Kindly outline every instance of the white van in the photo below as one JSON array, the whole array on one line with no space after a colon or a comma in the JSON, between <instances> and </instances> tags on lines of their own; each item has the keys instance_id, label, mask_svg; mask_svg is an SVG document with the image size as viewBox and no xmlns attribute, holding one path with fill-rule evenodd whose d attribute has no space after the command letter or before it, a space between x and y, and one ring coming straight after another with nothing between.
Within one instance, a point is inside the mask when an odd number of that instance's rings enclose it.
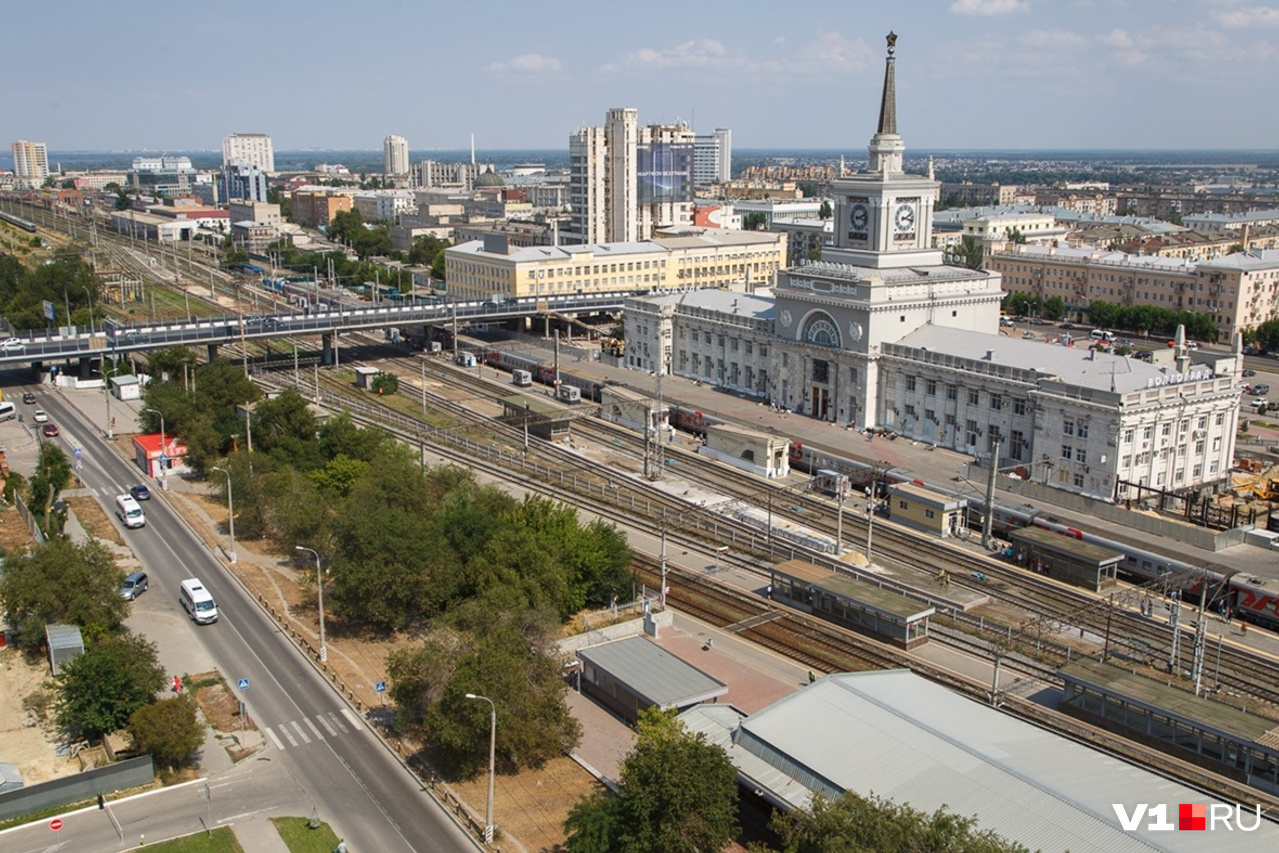
<instances>
[{"instance_id":1,"label":"white van","mask_svg":"<svg viewBox=\"0 0 1279 853\"><path fill-rule=\"evenodd\" d=\"M1113 332L1095 329L1090 332L1091 339L1097 341L1103 341L1107 343L1113 343L1115 339L1115 335Z\"/></svg>"},{"instance_id":2,"label":"white van","mask_svg":"<svg viewBox=\"0 0 1279 853\"><path fill-rule=\"evenodd\" d=\"M15 417L17 413L16 405L10 401L0 402L0 421L3 421L11 419Z\"/></svg>"},{"instance_id":3,"label":"white van","mask_svg":"<svg viewBox=\"0 0 1279 853\"><path fill-rule=\"evenodd\" d=\"M136 528L143 527L146 522L145 515L140 505L131 494L122 494L115 497L115 508L116 514L122 523L128 528Z\"/></svg>"},{"instance_id":4,"label":"white van","mask_svg":"<svg viewBox=\"0 0 1279 853\"><path fill-rule=\"evenodd\" d=\"M198 578L189 578L181 582L180 589L180 600L182 605L192 619L198 624L208 624L217 621L219 613L213 598Z\"/></svg>"}]
</instances>

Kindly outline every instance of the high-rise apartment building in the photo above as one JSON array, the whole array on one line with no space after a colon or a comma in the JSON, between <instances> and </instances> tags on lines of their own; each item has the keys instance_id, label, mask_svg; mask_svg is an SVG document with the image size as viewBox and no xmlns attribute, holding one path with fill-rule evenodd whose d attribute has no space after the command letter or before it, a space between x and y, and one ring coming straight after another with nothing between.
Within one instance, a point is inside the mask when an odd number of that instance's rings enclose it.
<instances>
[{"instance_id":1,"label":"high-rise apartment building","mask_svg":"<svg viewBox=\"0 0 1279 853\"><path fill-rule=\"evenodd\" d=\"M384 174L389 177L404 177L408 175L410 170L408 141L403 137L398 135L388 135L384 141Z\"/></svg>"},{"instance_id":2,"label":"high-rise apartment building","mask_svg":"<svg viewBox=\"0 0 1279 853\"><path fill-rule=\"evenodd\" d=\"M263 172L275 173L274 155L271 137L264 134L243 134L235 133L222 138L223 166L229 165L234 161L242 161L257 168Z\"/></svg>"},{"instance_id":3,"label":"high-rise apartment building","mask_svg":"<svg viewBox=\"0 0 1279 853\"><path fill-rule=\"evenodd\" d=\"M255 202L267 202L268 185L266 173L254 165L241 161L234 161L224 166L221 175L221 188L223 201L240 200Z\"/></svg>"},{"instance_id":4,"label":"high-rise apartment building","mask_svg":"<svg viewBox=\"0 0 1279 853\"><path fill-rule=\"evenodd\" d=\"M40 185L50 174L47 151L45 143L25 140L17 140L12 143L11 149L14 163L15 175L19 182L24 182L34 185Z\"/></svg>"},{"instance_id":5,"label":"high-rise apartment building","mask_svg":"<svg viewBox=\"0 0 1279 853\"><path fill-rule=\"evenodd\" d=\"M716 128L712 134L697 135L694 140L693 182L697 187L728 182L732 177L732 129Z\"/></svg>"},{"instance_id":6,"label":"high-rise apartment building","mask_svg":"<svg viewBox=\"0 0 1279 853\"><path fill-rule=\"evenodd\" d=\"M692 224L692 200L694 135L687 123L640 126L635 108L617 108L607 111L604 127L583 127L570 136L570 194L571 216L568 240L579 243L604 242L629 242L648 239L660 227Z\"/></svg>"}]
</instances>

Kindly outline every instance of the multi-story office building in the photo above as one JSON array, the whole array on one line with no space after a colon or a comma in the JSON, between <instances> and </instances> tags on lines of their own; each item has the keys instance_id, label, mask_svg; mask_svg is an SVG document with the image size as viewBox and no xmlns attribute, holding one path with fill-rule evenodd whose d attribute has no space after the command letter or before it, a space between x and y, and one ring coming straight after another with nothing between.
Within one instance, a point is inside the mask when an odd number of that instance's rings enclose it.
<instances>
[{"instance_id":1,"label":"multi-story office building","mask_svg":"<svg viewBox=\"0 0 1279 853\"><path fill-rule=\"evenodd\" d=\"M379 221L396 222L400 213L412 211L417 208L416 195L410 190L374 190L372 191L362 191L355 194L353 199L354 207L366 222Z\"/></svg>"},{"instance_id":2,"label":"multi-story office building","mask_svg":"<svg viewBox=\"0 0 1279 853\"><path fill-rule=\"evenodd\" d=\"M255 165L242 161L233 161L222 168L221 185L224 200L229 201L239 199L255 202L266 202L268 189L267 174Z\"/></svg>"},{"instance_id":3,"label":"multi-story office building","mask_svg":"<svg viewBox=\"0 0 1279 853\"><path fill-rule=\"evenodd\" d=\"M230 218L233 223L249 221L279 229L283 221L279 204L242 200L231 201L229 206Z\"/></svg>"},{"instance_id":4,"label":"multi-story office building","mask_svg":"<svg viewBox=\"0 0 1279 853\"><path fill-rule=\"evenodd\" d=\"M188 194L195 179L196 171L188 157L164 155L160 157L138 157L133 159L131 169L128 174L130 185L142 193L159 197Z\"/></svg>"},{"instance_id":5,"label":"multi-story office building","mask_svg":"<svg viewBox=\"0 0 1279 853\"><path fill-rule=\"evenodd\" d=\"M241 161L255 166L261 171L269 174L275 172L274 154L271 136L263 134L248 134L234 133L222 139L223 165L228 165L235 161Z\"/></svg>"},{"instance_id":6,"label":"multi-story office building","mask_svg":"<svg viewBox=\"0 0 1279 853\"><path fill-rule=\"evenodd\" d=\"M514 247L504 234L489 234L484 240L465 243L445 250L446 278L450 294L457 300L482 299L500 295L515 297L657 289L718 288L730 285L769 282L786 261L786 236L764 232L711 231L700 236L625 243Z\"/></svg>"},{"instance_id":7,"label":"multi-story office building","mask_svg":"<svg viewBox=\"0 0 1279 853\"><path fill-rule=\"evenodd\" d=\"M29 186L40 186L50 174L47 150L45 143L25 140L15 140L11 146L16 182Z\"/></svg>"},{"instance_id":8,"label":"multi-story office building","mask_svg":"<svg viewBox=\"0 0 1279 853\"><path fill-rule=\"evenodd\" d=\"M694 138L693 182L697 186L703 186L726 183L732 179L732 154L731 129L717 127L712 134L698 135Z\"/></svg>"},{"instance_id":9,"label":"multi-story office building","mask_svg":"<svg viewBox=\"0 0 1279 853\"><path fill-rule=\"evenodd\" d=\"M780 272L776 288L744 294L703 290L631 297L625 305L626 365L642 370L670 372L766 400L818 419L861 428L886 427L912 438L1021 469L1023 477L1048 486L1113 500L1129 497L1138 486L1184 493L1225 481L1233 451L1241 365L1240 342L1227 355L1190 350L1181 333L1175 347L1159 350L1152 365L1062 341L1015 340L998 334L1001 274L946 265L930 234L939 183L902 171L904 146L896 128L895 37L890 35L878 129L870 143L868 170L832 181L835 232L820 261Z\"/></svg>"},{"instance_id":10,"label":"multi-story office building","mask_svg":"<svg viewBox=\"0 0 1279 853\"><path fill-rule=\"evenodd\" d=\"M407 177L410 171L408 142L404 137L397 135L388 135L384 141L384 175L393 178Z\"/></svg>"},{"instance_id":11,"label":"multi-story office building","mask_svg":"<svg viewBox=\"0 0 1279 853\"><path fill-rule=\"evenodd\" d=\"M692 223L694 134L687 124L639 126L637 110L631 108L610 108L603 127L583 127L570 136L570 178L571 232L565 237L572 242L631 242L650 238L657 228L685 225Z\"/></svg>"}]
</instances>

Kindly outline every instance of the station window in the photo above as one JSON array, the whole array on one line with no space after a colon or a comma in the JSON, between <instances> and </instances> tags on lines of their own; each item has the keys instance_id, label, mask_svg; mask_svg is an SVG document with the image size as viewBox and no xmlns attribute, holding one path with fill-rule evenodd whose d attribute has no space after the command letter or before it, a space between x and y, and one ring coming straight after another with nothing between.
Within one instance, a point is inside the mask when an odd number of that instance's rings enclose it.
<instances>
[{"instance_id":1,"label":"station window","mask_svg":"<svg viewBox=\"0 0 1279 853\"><path fill-rule=\"evenodd\" d=\"M967 394L968 400L968 405L975 406L979 404L979 392L974 389L970 389Z\"/></svg>"}]
</instances>

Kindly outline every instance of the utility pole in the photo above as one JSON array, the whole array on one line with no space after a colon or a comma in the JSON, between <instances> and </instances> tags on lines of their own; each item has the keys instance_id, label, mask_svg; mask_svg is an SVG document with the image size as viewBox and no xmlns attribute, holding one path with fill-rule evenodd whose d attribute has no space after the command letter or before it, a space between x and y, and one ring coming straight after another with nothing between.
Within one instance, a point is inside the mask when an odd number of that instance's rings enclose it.
<instances>
[{"instance_id":1,"label":"utility pole","mask_svg":"<svg viewBox=\"0 0 1279 853\"><path fill-rule=\"evenodd\" d=\"M559 350L559 330L556 328L554 338L554 369L553 382L554 394L558 399L560 384L560 369L559 365L560 361Z\"/></svg>"},{"instance_id":2,"label":"utility pole","mask_svg":"<svg viewBox=\"0 0 1279 853\"><path fill-rule=\"evenodd\" d=\"M660 581L661 585L660 596L659 600L664 610L666 605L667 581L666 540L667 531L663 519L663 525L661 531Z\"/></svg>"},{"instance_id":3,"label":"utility pole","mask_svg":"<svg viewBox=\"0 0 1279 853\"><path fill-rule=\"evenodd\" d=\"M985 514L983 526L983 547L990 551L993 547L993 540L992 536L994 509L994 498L996 481L999 465L1001 440L997 437L993 443L985 500Z\"/></svg>"},{"instance_id":4,"label":"utility pole","mask_svg":"<svg viewBox=\"0 0 1279 853\"><path fill-rule=\"evenodd\" d=\"M1174 674L1177 670L1180 642L1180 599L1175 592L1171 602L1169 624L1171 631L1170 653L1168 665L1168 672Z\"/></svg>"},{"instance_id":5,"label":"utility pole","mask_svg":"<svg viewBox=\"0 0 1279 853\"><path fill-rule=\"evenodd\" d=\"M1195 687L1195 695L1200 696L1201 692L1207 630L1205 615L1206 602L1209 593L1208 586L1208 574L1205 568L1202 576L1199 612L1196 627L1192 663L1192 676Z\"/></svg>"}]
</instances>

